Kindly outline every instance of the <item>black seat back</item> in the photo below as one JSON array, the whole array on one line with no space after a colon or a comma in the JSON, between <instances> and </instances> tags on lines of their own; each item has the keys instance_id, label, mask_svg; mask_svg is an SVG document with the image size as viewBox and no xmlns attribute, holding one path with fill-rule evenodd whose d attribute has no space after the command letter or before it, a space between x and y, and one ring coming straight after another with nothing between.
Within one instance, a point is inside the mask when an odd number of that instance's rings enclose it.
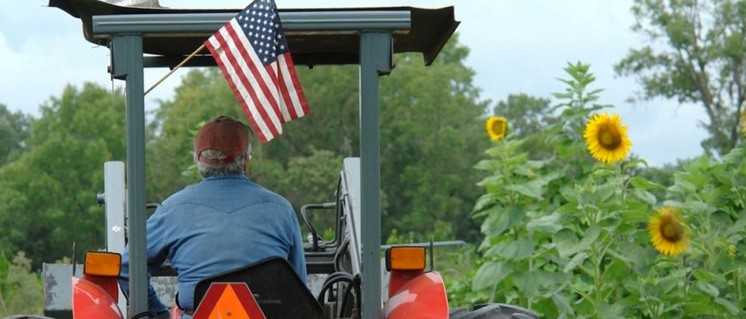
<instances>
[{"instance_id":1,"label":"black seat back","mask_svg":"<svg viewBox=\"0 0 746 319\"><path fill-rule=\"evenodd\" d=\"M257 302L267 318L272 319L298 318L323 319L323 309L286 259L278 257L270 257L249 265L205 278L198 282L195 288L194 299L195 310L203 298L212 282L242 282L247 284Z\"/></svg>"}]
</instances>

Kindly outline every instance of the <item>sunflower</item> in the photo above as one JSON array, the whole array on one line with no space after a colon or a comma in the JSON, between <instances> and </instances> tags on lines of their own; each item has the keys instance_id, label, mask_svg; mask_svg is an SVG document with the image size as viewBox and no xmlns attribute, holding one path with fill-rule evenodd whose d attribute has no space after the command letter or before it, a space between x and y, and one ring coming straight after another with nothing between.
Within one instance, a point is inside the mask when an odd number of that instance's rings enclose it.
<instances>
[{"instance_id":1,"label":"sunflower","mask_svg":"<svg viewBox=\"0 0 746 319\"><path fill-rule=\"evenodd\" d=\"M687 230L681 220L681 213L679 209L669 206L665 206L658 211L655 215L650 218L648 228L652 243L656 250L666 255L671 256L681 254L687 250L689 243Z\"/></svg>"},{"instance_id":2,"label":"sunflower","mask_svg":"<svg viewBox=\"0 0 746 319\"><path fill-rule=\"evenodd\" d=\"M627 135L627 126L621 124L621 118L616 114L609 115L605 113L603 114L597 114L592 117L587 124L584 132L584 136L588 149L593 157L602 162L607 163L612 163L620 161L626 157L630 150L632 145Z\"/></svg>"},{"instance_id":3,"label":"sunflower","mask_svg":"<svg viewBox=\"0 0 746 319\"><path fill-rule=\"evenodd\" d=\"M489 136L492 141L497 141L503 138L507 132L508 124L506 118L499 116L492 116L487 119L486 125L486 129Z\"/></svg>"}]
</instances>

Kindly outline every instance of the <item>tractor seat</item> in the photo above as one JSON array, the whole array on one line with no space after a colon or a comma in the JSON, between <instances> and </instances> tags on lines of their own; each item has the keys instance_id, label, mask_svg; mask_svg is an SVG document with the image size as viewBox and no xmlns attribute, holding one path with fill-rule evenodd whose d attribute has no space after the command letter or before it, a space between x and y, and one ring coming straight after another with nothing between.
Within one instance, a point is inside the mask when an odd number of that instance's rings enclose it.
<instances>
[{"instance_id":1,"label":"tractor seat","mask_svg":"<svg viewBox=\"0 0 746 319\"><path fill-rule=\"evenodd\" d=\"M231 270L205 278L199 281L195 287L194 300L195 310L203 299L208 289L212 283L246 283L267 319L299 318L304 319L324 319L322 308L307 287L302 281L288 261L280 257L270 257L256 262L252 264Z\"/></svg>"}]
</instances>

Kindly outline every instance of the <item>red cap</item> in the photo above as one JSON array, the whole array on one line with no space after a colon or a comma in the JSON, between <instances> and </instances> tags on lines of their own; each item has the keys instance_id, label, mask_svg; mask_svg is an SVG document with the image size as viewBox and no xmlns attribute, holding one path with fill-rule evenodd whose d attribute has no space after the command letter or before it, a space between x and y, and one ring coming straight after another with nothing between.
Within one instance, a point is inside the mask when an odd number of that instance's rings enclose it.
<instances>
[{"instance_id":1,"label":"red cap","mask_svg":"<svg viewBox=\"0 0 746 319\"><path fill-rule=\"evenodd\" d=\"M228 163L234 160L242 154L246 153L249 141L249 128L241 122L234 119L228 116L221 116L204 124L197 134L194 143L194 149L198 161L209 164L215 164L219 165ZM213 150L220 151L227 157L220 159L215 159L201 158L201 153L206 150Z\"/></svg>"}]
</instances>

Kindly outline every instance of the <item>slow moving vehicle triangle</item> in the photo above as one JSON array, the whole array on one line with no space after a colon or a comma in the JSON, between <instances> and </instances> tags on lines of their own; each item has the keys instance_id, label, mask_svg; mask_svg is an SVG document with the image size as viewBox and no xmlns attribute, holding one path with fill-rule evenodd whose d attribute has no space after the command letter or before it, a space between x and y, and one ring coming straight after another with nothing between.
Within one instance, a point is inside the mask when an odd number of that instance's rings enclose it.
<instances>
[{"instance_id":1,"label":"slow moving vehicle triangle","mask_svg":"<svg viewBox=\"0 0 746 319\"><path fill-rule=\"evenodd\" d=\"M267 319L260 308L249 288L245 283L213 283L210 286L203 300L197 309L193 317L195 319Z\"/></svg>"}]
</instances>

